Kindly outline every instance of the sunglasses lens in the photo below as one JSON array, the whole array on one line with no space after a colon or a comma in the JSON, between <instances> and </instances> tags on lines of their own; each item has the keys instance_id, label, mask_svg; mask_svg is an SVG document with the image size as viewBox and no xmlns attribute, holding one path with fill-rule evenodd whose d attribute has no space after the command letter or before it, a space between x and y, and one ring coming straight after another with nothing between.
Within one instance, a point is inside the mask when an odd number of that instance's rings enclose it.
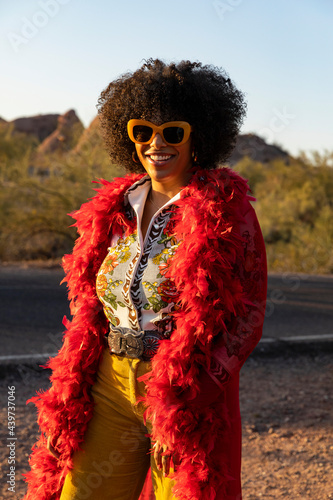
<instances>
[{"instance_id":1,"label":"sunglasses lens","mask_svg":"<svg viewBox=\"0 0 333 500\"><path fill-rule=\"evenodd\" d=\"M132 136L135 142L140 143L146 143L150 142L155 134L155 129L151 126L144 124L137 124L132 127ZM182 125L178 126L168 126L163 128L163 137L165 141L169 144L173 145L179 144L183 141L185 134L185 129Z\"/></svg>"},{"instance_id":2,"label":"sunglasses lens","mask_svg":"<svg viewBox=\"0 0 333 500\"><path fill-rule=\"evenodd\" d=\"M178 127L172 126L173 127L168 127L164 128L163 133L165 139L168 143L173 144L178 144L183 140L184 134L184 130L182 127Z\"/></svg>"},{"instance_id":3,"label":"sunglasses lens","mask_svg":"<svg viewBox=\"0 0 333 500\"><path fill-rule=\"evenodd\" d=\"M152 128L148 126L142 125L135 125L133 128L133 134L135 141L140 142L148 142L152 136L153 132Z\"/></svg>"}]
</instances>

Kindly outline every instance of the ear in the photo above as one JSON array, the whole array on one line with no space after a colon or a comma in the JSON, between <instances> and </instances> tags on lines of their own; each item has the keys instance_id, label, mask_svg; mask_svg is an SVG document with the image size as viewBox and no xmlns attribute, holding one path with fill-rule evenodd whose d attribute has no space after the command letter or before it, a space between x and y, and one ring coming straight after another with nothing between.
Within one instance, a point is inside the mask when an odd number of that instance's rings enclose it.
<instances>
[{"instance_id":1,"label":"ear","mask_svg":"<svg viewBox=\"0 0 333 500\"><path fill-rule=\"evenodd\" d=\"M137 152L136 148L132 153L132 158L133 162L137 164L141 163L137 153Z\"/></svg>"}]
</instances>

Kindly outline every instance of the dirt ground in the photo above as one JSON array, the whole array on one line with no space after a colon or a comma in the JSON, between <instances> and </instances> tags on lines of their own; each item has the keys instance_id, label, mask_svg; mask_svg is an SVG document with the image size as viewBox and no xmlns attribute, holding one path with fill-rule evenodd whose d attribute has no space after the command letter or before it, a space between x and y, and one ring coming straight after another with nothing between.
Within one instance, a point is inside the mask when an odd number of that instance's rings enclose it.
<instances>
[{"instance_id":1,"label":"dirt ground","mask_svg":"<svg viewBox=\"0 0 333 500\"><path fill-rule=\"evenodd\" d=\"M314 355L304 354L300 355L281 355L275 358L259 356L250 358L242 369L240 395L243 420L243 500L272 499L287 499L318 500L333 499L333 423L332 419L333 399L333 365L331 356L327 354ZM48 387L48 373L22 367L20 372L2 373L1 386L1 426L2 446L0 452L0 461L3 478L0 491L0 499L21 499L25 491L25 485L20 475L27 471L29 454L38 432L35 413L33 405L25 406L25 401L34 394L36 389ZM7 406L8 386L15 386L16 418L16 440L15 444L16 476L15 494L7 490L6 475L9 471L8 461L10 448L6 446L8 434L7 423Z\"/></svg>"}]
</instances>

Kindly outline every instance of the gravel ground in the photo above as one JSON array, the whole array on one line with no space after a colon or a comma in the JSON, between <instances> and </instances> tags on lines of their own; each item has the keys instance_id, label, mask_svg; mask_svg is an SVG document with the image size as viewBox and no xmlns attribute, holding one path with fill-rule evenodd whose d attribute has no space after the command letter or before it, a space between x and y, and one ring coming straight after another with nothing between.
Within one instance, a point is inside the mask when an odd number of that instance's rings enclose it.
<instances>
[{"instance_id":1,"label":"gravel ground","mask_svg":"<svg viewBox=\"0 0 333 500\"><path fill-rule=\"evenodd\" d=\"M286 499L318 500L333 499L333 463L332 403L333 369L331 356L323 354L317 355L304 354L299 356L259 357L251 357L242 369L241 382L241 407L243 418L243 500L272 499ZM0 491L0 499L21 499L25 491L25 485L20 475L28 470L28 456L38 433L34 405L25 406L25 401L34 394L38 388L48 388L48 373L22 367L20 372L2 373L1 410L1 425L2 445L0 453L0 460L3 480ZM9 471L8 459L11 448L6 447L8 434L7 425L7 396L8 386L15 386L16 408L16 440L15 447L16 483L15 494L7 490L6 475Z\"/></svg>"}]
</instances>

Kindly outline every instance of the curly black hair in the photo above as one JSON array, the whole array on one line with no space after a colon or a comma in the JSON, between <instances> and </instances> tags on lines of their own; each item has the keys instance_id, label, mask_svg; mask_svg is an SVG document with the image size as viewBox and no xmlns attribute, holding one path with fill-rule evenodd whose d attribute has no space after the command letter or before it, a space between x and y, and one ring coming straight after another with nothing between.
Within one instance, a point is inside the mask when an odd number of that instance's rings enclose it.
<instances>
[{"instance_id":1,"label":"curly black hair","mask_svg":"<svg viewBox=\"0 0 333 500\"><path fill-rule=\"evenodd\" d=\"M158 59L148 59L139 69L132 73L126 73L110 83L101 93L97 107L106 148L112 160L132 172L144 172L142 165L133 161L132 156L135 146L127 135L127 122L131 119L151 119L158 115L164 122L177 120L188 121L193 128L192 137L200 168L213 168L227 160L231 153L246 111L243 93L237 89L223 69L197 62L184 61L167 64Z\"/></svg>"}]
</instances>

